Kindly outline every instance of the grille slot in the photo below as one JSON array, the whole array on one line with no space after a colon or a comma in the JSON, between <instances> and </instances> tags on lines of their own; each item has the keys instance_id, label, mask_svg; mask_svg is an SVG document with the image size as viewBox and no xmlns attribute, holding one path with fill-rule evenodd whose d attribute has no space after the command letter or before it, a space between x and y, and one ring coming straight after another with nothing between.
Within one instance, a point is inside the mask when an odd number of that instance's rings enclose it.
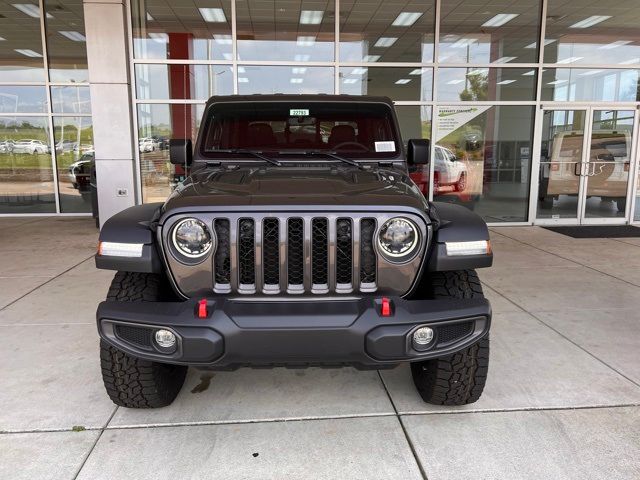
<instances>
[{"instance_id":1,"label":"grille slot","mask_svg":"<svg viewBox=\"0 0 640 480\"><path fill-rule=\"evenodd\" d=\"M264 285L265 291L279 291L280 276L280 271L279 266L280 262L279 245L279 222L277 218L265 218L263 224L263 253Z\"/></svg>"},{"instance_id":2,"label":"grille slot","mask_svg":"<svg viewBox=\"0 0 640 480\"><path fill-rule=\"evenodd\" d=\"M151 337L152 330L148 328L137 327L125 325L115 325L115 332L117 337L126 342L134 345L142 349L148 350L152 350L152 335Z\"/></svg>"},{"instance_id":3,"label":"grille slot","mask_svg":"<svg viewBox=\"0 0 640 480\"><path fill-rule=\"evenodd\" d=\"M376 256L374 246L374 238L376 223L374 218L366 218L361 220L360 243L360 277L361 289L365 290L371 288L375 289L376 277Z\"/></svg>"},{"instance_id":4,"label":"grille slot","mask_svg":"<svg viewBox=\"0 0 640 480\"><path fill-rule=\"evenodd\" d=\"M291 293L304 292L304 221L300 218L292 218L288 220L287 240L287 267L288 289Z\"/></svg>"},{"instance_id":5,"label":"grille slot","mask_svg":"<svg viewBox=\"0 0 640 480\"><path fill-rule=\"evenodd\" d=\"M217 247L214 260L214 282L215 280L214 290L221 293L226 293L230 291L230 273L231 269L230 260L230 242L229 219L216 219L214 223L214 228L217 240Z\"/></svg>"},{"instance_id":6,"label":"grille slot","mask_svg":"<svg viewBox=\"0 0 640 480\"><path fill-rule=\"evenodd\" d=\"M467 336L472 333L473 329L473 321L466 321L468 322L463 322L439 327L437 332L438 336L438 344L443 344L455 341Z\"/></svg>"},{"instance_id":7,"label":"grille slot","mask_svg":"<svg viewBox=\"0 0 640 480\"><path fill-rule=\"evenodd\" d=\"M238 245L238 258L239 278L240 288L255 287L255 223L253 219L248 219L244 218L239 220Z\"/></svg>"},{"instance_id":8,"label":"grille slot","mask_svg":"<svg viewBox=\"0 0 640 480\"><path fill-rule=\"evenodd\" d=\"M336 277L337 289L349 289L352 283L353 261L352 228L352 224L351 219L345 218L338 218L336 226Z\"/></svg>"},{"instance_id":9,"label":"grille slot","mask_svg":"<svg viewBox=\"0 0 640 480\"><path fill-rule=\"evenodd\" d=\"M326 218L314 218L312 221L312 246L311 250L312 274L312 288L314 292L322 293L326 293L328 289L328 223Z\"/></svg>"}]
</instances>

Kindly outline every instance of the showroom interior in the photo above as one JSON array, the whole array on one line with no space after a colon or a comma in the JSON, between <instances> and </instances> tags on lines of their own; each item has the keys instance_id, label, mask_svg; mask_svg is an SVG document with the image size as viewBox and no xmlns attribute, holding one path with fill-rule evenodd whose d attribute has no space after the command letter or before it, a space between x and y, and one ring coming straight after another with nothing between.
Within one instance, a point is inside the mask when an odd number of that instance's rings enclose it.
<instances>
[{"instance_id":1,"label":"showroom interior","mask_svg":"<svg viewBox=\"0 0 640 480\"><path fill-rule=\"evenodd\" d=\"M609 224L640 223L640 194L638 158L640 91L640 34L637 1L621 0L605 3L594 0L497 0L353 1L141 0L117 1L43 0L33 3L0 2L0 216L41 215L92 215L91 171L95 164L100 221L133 204L163 201L185 176L185 169L169 163L169 139L196 138L206 100L213 95L274 93L384 95L395 101L403 138L430 138L432 161L428 170L413 176L425 194L432 199L459 203L479 213L490 225ZM442 183L443 172L454 165L466 175L464 185Z\"/></svg>"}]
</instances>

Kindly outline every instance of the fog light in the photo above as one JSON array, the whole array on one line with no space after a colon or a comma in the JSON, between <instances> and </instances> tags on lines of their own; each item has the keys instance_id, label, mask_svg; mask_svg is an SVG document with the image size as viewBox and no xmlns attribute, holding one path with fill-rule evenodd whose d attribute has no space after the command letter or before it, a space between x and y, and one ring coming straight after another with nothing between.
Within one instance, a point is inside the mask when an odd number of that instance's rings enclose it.
<instances>
[{"instance_id":1,"label":"fog light","mask_svg":"<svg viewBox=\"0 0 640 480\"><path fill-rule=\"evenodd\" d=\"M175 346L176 342L176 336L171 331L164 329L155 331L155 340L158 345L163 348L171 348Z\"/></svg>"},{"instance_id":2,"label":"fog light","mask_svg":"<svg viewBox=\"0 0 640 480\"><path fill-rule=\"evenodd\" d=\"M434 331L429 327L420 327L414 332L413 337L413 342L417 345L423 347L429 345L432 341L434 337Z\"/></svg>"}]
</instances>

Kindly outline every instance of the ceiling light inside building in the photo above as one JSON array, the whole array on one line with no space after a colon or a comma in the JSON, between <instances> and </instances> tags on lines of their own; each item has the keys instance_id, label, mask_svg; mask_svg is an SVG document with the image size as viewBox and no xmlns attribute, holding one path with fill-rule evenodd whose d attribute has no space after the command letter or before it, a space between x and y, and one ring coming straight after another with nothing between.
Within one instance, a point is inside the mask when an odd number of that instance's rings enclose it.
<instances>
[{"instance_id":1,"label":"ceiling light inside building","mask_svg":"<svg viewBox=\"0 0 640 480\"><path fill-rule=\"evenodd\" d=\"M70 40L78 42L84 42L86 41L86 37L81 33L76 31L59 31L59 33Z\"/></svg>"},{"instance_id":2,"label":"ceiling light inside building","mask_svg":"<svg viewBox=\"0 0 640 480\"><path fill-rule=\"evenodd\" d=\"M146 12L146 20L150 22L155 21L155 20L149 12Z\"/></svg>"},{"instance_id":3,"label":"ceiling light inside building","mask_svg":"<svg viewBox=\"0 0 640 480\"><path fill-rule=\"evenodd\" d=\"M556 39L545 39L543 43L544 46L546 46L557 41ZM537 46L537 42L533 42L533 43L527 45L523 48L530 49L535 49Z\"/></svg>"},{"instance_id":4,"label":"ceiling light inside building","mask_svg":"<svg viewBox=\"0 0 640 480\"><path fill-rule=\"evenodd\" d=\"M322 20L324 12L317 10L301 10L299 22L301 24L320 24Z\"/></svg>"},{"instance_id":5,"label":"ceiling light inside building","mask_svg":"<svg viewBox=\"0 0 640 480\"><path fill-rule=\"evenodd\" d=\"M482 24L481 26L486 27L499 27L507 23L517 17L520 14L506 13L500 13L491 18Z\"/></svg>"},{"instance_id":6,"label":"ceiling light inside building","mask_svg":"<svg viewBox=\"0 0 640 480\"><path fill-rule=\"evenodd\" d=\"M463 80L465 79L454 79L456 80L451 80L448 82L446 83L449 85L454 85L459 84L465 81Z\"/></svg>"},{"instance_id":7,"label":"ceiling light inside building","mask_svg":"<svg viewBox=\"0 0 640 480\"><path fill-rule=\"evenodd\" d=\"M611 16L603 15L594 15L580 21L569 26L569 28L588 28L604 21L612 17Z\"/></svg>"},{"instance_id":8,"label":"ceiling light inside building","mask_svg":"<svg viewBox=\"0 0 640 480\"><path fill-rule=\"evenodd\" d=\"M166 33L156 33L152 32L147 35L152 39L152 40L158 43L168 43L169 39L168 34Z\"/></svg>"},{"instance_id":9,"label":"ceiling light inside building","mask_svg":"<svg viewBox=\"0 0 640 480\"><path fill-rule=\"evenodd\" d=\"M548 85L557 85L562 84L567 82L567 80L554 80L556 81L548 82Z\"/></svg>"},{"instance_id":10,"label":"ceiling light inside building","mask_svg":"<svg viewBox=\"0 0 640 480\"><path fill-rule=\"evenodd\" d=\"M496 63L506 63L511 62L511 61L516 59L518 57L508 56L503 56L505 57L501 57L493 62Z\"/></svg>"},{"instance_id":11,"label":"ceiling light inside building","mask_svg":"<svg viewBox=\"0 0 640 480\"><path fill-rule=\"evenodd\" d=\"M362 75L367 73L368 69L367 68L363 68L359 67L353 69L350 74L353 75Z\"/></svg>"},{"instance_id":12,"label":"ceiling light inside building","mask_svg":"<svg viewBox=\"0 0 640 480\"><path fill-rule=\"evenodd\" d=\"M12 4L12 6L20 11L33 18L40 18L40 10L38 5L27 3L25 4ZM51 14L47 13L45 17L50 19L55 18Z\"/></svg>"},{"instance_id":13,"label":"ceiling light inside building","mask_svg":"<svg viewBox=\"0 0 640 480\"><path fill-rule=\"evenodd\" d=\"M292 73L295 74L303 74L306 72L307 68L303 67L296 67L292 68Z\"/></svg>"},{"instance_id":14,"label":"ceiling light inside building","mask_svg":"<svg viewBox=\"0 0 640 480\"><path fill-rule=\"evenodd\" d=\"M304 62L309 60L310 59L310 55L306 54L297 54L294 56L294 60L298 62Z\"/></svg>"},{"instance_id":15,"label":"ceiling light inside building","mask_svg":"<svg viewBox=\"0 0 640 480\"><path fill-rule=\"evenodd\" d=\"M344 80L343 83L348 84L354 84L358 82L358 79L352 78L348 78Z\"/></svg>"},{"instance_id":16,"label":"ceiling light inside building","mask_svg":"<svg viewBox=\"0 0 640 480\"><path fill-rule=\"evenodd\" d=\"M238 77L238 83L248 83L249 81L249 79L245 77Z\"/></svg>"},{"instance_id":17,"label":"ceiling light inside building","mask_svg":"<svg viewBox=\"0 0 640 480\"><path fill-rule=\"evenodd\" d=\"M425 69L423 69L417 68L419 69L415 69L410 72L409 75L422 75L424 73Z\"/></svg>"},{"instance_id":18,"label":"ceiling light inside building","mask_svg":"<svg viewBox=\"0 0 640 480\"><path fill-rule=\"evenodd\" d=\"M454 43L450 45L450 48L464 48L471 45L477 41L477 39L475 38L461 38Z\"/></svg>"},{"instance_id":19,"label":"ceiling light inside building","mask_svg":"<svg viewBox=\"0 0 640 480\"><path fill-rule=\"evenodd\" d=\"M366 55L363 59L363 61L368 62L375 62L379 60L380 59L380 55Z\"/></svg>"},{"instance_id":20,"label":"ceiling light inside building","mask_svg":"<svg viewBox=\"0 0 640 480\"><path fill-rule=\"evenodd\" d=\"M202 17L206 22L213 23L223 23L227 21L226 17L222 8L199 8L199 11Z\"/></svg>"},{"instance_id":21,"label":"ceiling light inside building","mask_svg":"<svg viewBox=\"0 0 640 480\"><path fill-rule=\"evenodd\" d=\"M532 70L528 71L522 74L522 76L532 76L536 74L536 72L535 70Z\"/></svg>"},{"instance_id":22,"label":"ceiling light inside building","mask_svg":"<svg viewBox=\"0 0 640 480\"><path fill-rule=\"evenodd\" d=\"M603 70L588 70L588 71L577 74L580 76L588 76L595 75L599 73L603 72Z\"/></svg>"},{"instance_id":23,"label":"ceiling light inside building","mask_svg":"<svg viewBox=\"0 0 640 480\"><path fill-rule=\"evenodd\" d=\"M396 37L381 37L375 42L374 47L385 48L390 47L399 39Z\"/></svg>"},{"instance_id":24,"label":"ceiling light inside building","mask_svg":"<svg viewBox=\"0 0 640 480\"><path fill-rule=\"evenodd\" d=\"M28 57L42 57L42 55L41 54L30 49L15 49L13 50L19 53Z\"/></svg>"},{"instance_id":25,"label":"ceiling light inside building","mask_svg":"<svg viewBox=\"0 0 640 480\"><path fill-rule=\"evenodd\" d=\"M410 26L414 24L423 14L422 12L401 12L392 23L393 26Z\"/></svg>"},{"instance_id":26,"label":"ceiling light inside building","mask_svg":"<svg viewBox=\"0 0 640 480\"><path fill-rule=\"evenodd\" d=\"M221 45L231 45L232 43L232 36L227 34L217 34L213 36L215 42Z\"/></svg>"},{"instance_id":27,"label":"ceiling light inside building","mask_svg":"<svg viewBox=\"0 0 640 480\"><path fill-rule=\"evenodd\" d=\"M585 57L568 57L568 58L555 62L558 64L568 64L573 63L580 60L584 58Z\"/></svg>"},{"instance_id":28,"label":"ceiling light inside building","mask_svg":"<svg viewBox=\"0 0 640 480\"><path fill-rule=\"evenodd\" d=\"M411 79L400 79L396 81L395 84L404 85L409 83L410 81L411 83Z\"/></svg>"},{"instance_id":29,"label":"ceiling light inside building","mask_svg":"<svg viewBox=\"0 0 640 480\"><path fill-rule=\"evenodd\" d=\"M622 40L618 41L617 41L598 47L600 49L608 50L618 48L618 47L630 44L633 41Z\"/></svg>"},{"instance_id":30,"label":"ceiling light inside building","mask_svg":"<svg viewBox=\"0 0 640 480\"><path fill-rule=\"evenodd\" d=\"M628 65L640 63L640 58L636 57L619 63L621 65Z\"/></svg>"},{"instance_id":31,"label":"ceiling light inside building","mask_svg":"<svg viewBox=\"0 0 640 480\"><path fill-rule=\"evenodd\" d=\"M233 54L231 53L226 52L222 54L225 60L227 60L231 61L233 58Z\"/></svg>"},{"instance_id":32,"label":"ceiling light inside building","mask_svg":"<svg viewBox=\"0 0 640 480\"><path fill-rule=\"evenodd\" d=\"M301 78L291 78L290 81L290 83L295 84L299 84L303 83L303 79Z\"/></svg>"},{"instance_id":33,"label":"ceiling light inside building","mask_svg":"<svg viewBox=\"0 0 640 480\"><path fill-rule=\"evenodd\" d=\"M505 85L510 84L516 82L516 80L511 79L509 80L504 80L496 83L496 85Z\"/></svg>"},{"instance_id":34,"label":"ceiling light inside building","mask_svg":"<svg viewBox=\"0 0 640 480\"><path fill-rule=\"evenodd\" d=\"M0 37L0 41L5 41L7 40L3 37Z\"/></svg>"},{"instance_id":35,"label":"ceiling light inside building","mask_svg":"<svg viewBox=\"0 0 640 480\"><path fill-rule=\"evenodd\" d=\"M314 36L298 36L297 39L297 45L306 47L307 46L311 46L315 43L316 37Z\"/></svg>"}]
</instances>

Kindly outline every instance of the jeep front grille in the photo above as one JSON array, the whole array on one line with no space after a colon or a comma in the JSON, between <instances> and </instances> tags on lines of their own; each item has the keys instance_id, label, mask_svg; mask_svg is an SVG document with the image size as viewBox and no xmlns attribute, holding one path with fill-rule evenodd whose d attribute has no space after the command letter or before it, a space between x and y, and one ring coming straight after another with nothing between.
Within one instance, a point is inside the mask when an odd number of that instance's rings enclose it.
<instances>
[{"instance_id":1,"label":"jeep front grille","mask_svg":"<svg viewBox=\"0 0 640 480\"><path fill-rule=\"evenodd\" d=\"M213 288L216 293L267 294L289 293L298 294L309 292L317 294L336 293L348 293L356 291L376 291L376 256L373 246L376 220L372 218L284 217L266 217L237 219L215 218L214 229L217 239L217 249L213 259Z\"/></svg>"},{"instance_id":2,"label":"jeep front grille","mask_svg":"<svg viewBox=\"0 0 640 480\"><path fill-rule=\"evenodd\" d=\"M186 297L205 295L212 290L218 294L260 295L333 294L348 294L369 293L402 295L410 289L421 263L421 254L402 264L395 264L377 255L375 236L379 226L398 214L389 212L363 213L324 212L284 213L277 212L227 213L202 212L196 215L211 227L216 236L216 246L213 254L202 262L195 264L182 263L168 248L172 227L183 215L173 217L163 228L160 234L165 246L166 257L174 283ZM424 251L430 236L430 229L418 216L406 213L421 229L422 243L419 251Z\"/></svg>"}]
</instances>

